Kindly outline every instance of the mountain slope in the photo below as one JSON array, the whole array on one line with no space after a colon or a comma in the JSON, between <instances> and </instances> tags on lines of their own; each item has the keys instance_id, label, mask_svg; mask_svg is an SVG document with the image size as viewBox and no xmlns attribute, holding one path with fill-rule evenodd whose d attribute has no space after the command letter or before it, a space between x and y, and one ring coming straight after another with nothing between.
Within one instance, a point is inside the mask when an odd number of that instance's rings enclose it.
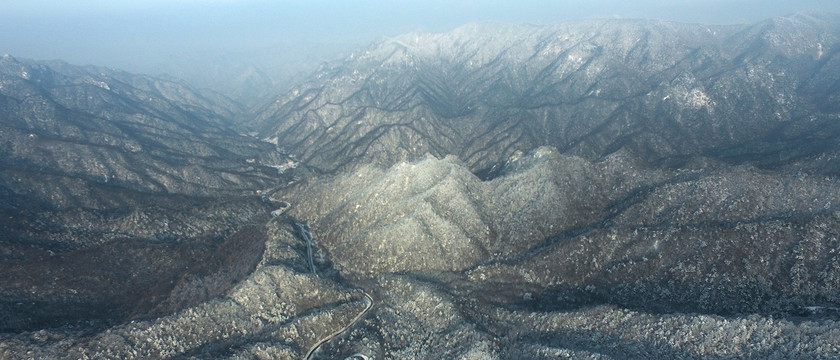
<instances>
[{"instance_id":1,"label":"mountain slope","mask_svg":"<svg viewBox=\"0 0 840 360\"><path fill-rule=\"evenodd\" d=\"M270 144L236 133L232 119L243 109L220 95L209 98L182 83L94 67L78 67L59 62L35 62L6 56L0 59L0 211L0 267L6 276L0 283L0 328L4 331L68 325L80 322L103 324L152 313L167 313L185 305L172 300L176 280L191 268L214 274L219 263L227 267L227 275L220 276L220 283L237 280L253 269L257 262L248 259L261 254L263 235L246 238L240 234L261 232L247 229L255 222L265 222L272 207L259 199L255 191L285 184L292 176L277 171L293 163ZM231 284L214 286L191 301L199 301L228 290ZM227 263L230 249L242 248L238 262Z\"/></svg>"},{"instance_id":2,"label":"mountain slope","mask_svg":"<svg viewBox=\"0 0 840 360\"><path fill-rule=\"evenodd\" d=\"M221 192L233 193L264 186L273 181L274 172L268 165L277 165L282 156L274 152L273 146L236 134L230 119L239 109L228 103L211 101L181 84L117 72L105 73L103 69L73 67L66 65L56 67L19 61L6 56L2 61L3 76L0 91L2 98L4 168L8 171L46 172L45 176L54 176L103 185L109 184L140 191L194 194L205 194ZM51 205L65 205L60 190L46 189L38 196ZM78 195L75 199L95 199Z\"/></svg>"},{"instance_id":3,"label":"mountain slope","mask_svg":"<svg viewBox=\"0 0 840 360\"><path fill-rule=\"evenodd\" d=\"M547 27L483 24L468 25L444 34L410 34L391 39L384 39L334 65L323 68L308 81L265 107L254 121L262 128L261 136L275 141L307 164L327 173L351 164L373 161L386 166L405 160L418 160L427 152L439 157L454 153L475 172L490 171L518 151L527 152L546 144L563 152L595 160L623 147L652 163L679 164L686 156L713 155L737 162L748 161L772 167L814 156L813 139L817 138L820 151L837 148L828 138L836 132L836 115L831 111L836 96L837 40L840 19L830 15L800 15L766 21L752 26L709 26L633 20L593 20ZM838 170L833 161L826 171Z\"/></svg>"},{"instance_id":4,"label":"mountain slope","mask_svg":"<svg viewBox=\"0 0 840 360\"><path fill-rule=\"evenodd\" d=\"M156 318L115 325L89 336L58 328L1 337L0 354L34 354L40 357L254 357L332 359L363 355L372 358L555 358L559 356L617 358L673 358L807 356L831 359L837 346L836 296L840 283L836 254L839 209L824 204L837 202L838 184L818 176L780 176L745 166L692 171L652 171L621 152L595 163L545 147L516 160L502 176L482 183L459 160L429 158L384 169L364 165L356 171L280 189L275 195L292 203L287 213L300 218L279 217L266 224L263 254L255 270L219 297ZM306 248L293 223L308 220L314 240L315 273L310 271ZM188 294L213 281L184 277L176 294ZM794 186L797 192L778 191Z\"/></svg>"},{"instance_id":5,"label":"mountain slope","mask_svg":"<svg viewBox=\"0 0 840 360\"><path fill-rule=\"evenodd\" d=\"M161 234L192 237L205 235L227 227L232 222L218 219L218 203L243 205L238 201L219 200L224 197L248 195L255 201L255 190L274 187L289 180L288 174L278 176L278 169L288 168L293 162L270 145L234 131L232 119L241 109L232 102L209 99L181 83L95 67L78 67L58 62L40 63L4 56L0 61L0 193L3 199L0 211L3 216L4 242L11 244L40 244L52 249L85 247L89 244L134 237L151 237ZM232 211L247 218L264 211L256 203Z\"/></svg>"},{"instance_id":6,"label":"mountain slope","mask_svg":"<svg viewBox=\"0 0 840 360\"><path fill-rule=\"evenodd\" d=\"M543 147L514 161L501 176L483 183L452 157L396 165L383 172L368 164L352 172L317 182L297 184L274 194L294 205L288 213L309 222L320 243L346 277L377 277L386 274L426 274L433 278L444 272L480 289L470 297L498 296L497 301L519 301L500 294L533 292L531 305L544 308L567 307L569 303L558 299L569 296L647 309L721 313L798 311L812 305L835 306L840 280L836 248L840 229L838 180L800 174L766 173L749 166L680 170L656 170L621 152L595 163Z\"/></svg>"},{"instance_id":7,"label":"mountain slope","mask_svg":"<svg viewBox=\"0 0 840 360\"><path fill-rule=\"evenodd\" d=\"M0 279L0 357L227 358L460 358L464 359L549 358L834 358L840 348L840 243L840 195L836 108L840 17L814 14L774 19L750 26L708 26L632 20L592 20L548 27L474 24L441 34L413 34L383 40L323 70L264 108L253 122L265 142L229 131L228 105L205 100L172 82L72 67L28 63L9 68L3 80L6 114L24 114L5 126L3 184L10 237L1 239L3 273L15 275ZM45 84L25 78L37 73Z\"/></svg>"}]
</instances>

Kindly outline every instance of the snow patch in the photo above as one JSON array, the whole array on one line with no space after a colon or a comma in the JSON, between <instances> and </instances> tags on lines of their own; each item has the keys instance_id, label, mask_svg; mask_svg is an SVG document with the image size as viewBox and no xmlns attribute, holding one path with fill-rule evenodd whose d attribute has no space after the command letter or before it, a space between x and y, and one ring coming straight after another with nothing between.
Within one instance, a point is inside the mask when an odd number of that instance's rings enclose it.
<instances>
[{"instance_id":1,"label":"snow patch","mask_svg":"<svg viewBox=\"0 0 840 360\"><path fill-rule=\"evenodd\" d=\"M111 90L108 84L102 81L98 81L93 79L88 79L87 83L110 91Z\"/></svg>"},{"instance_id":2,"label":"snow patch","mask_svg":"<svg viewBox=\"0 0 840 360\"><path fill-rule=\"evenodd\" d=\"M107 90L111 90L108 84L104 82L99 81L95 81L93 84L97 86Z\"/></svg>"},{"instance_id":3,"label":"snow patch","mask_svg":"<svg viewBox=\"0 0 840 360\"><path fill-rule=\"evenodd\" d=\"M292 160L288 160L288 161L282 164L276 165L278 164L263 164L266 166L271 167L277 169L278 173L278 174L282 174L286 171L290 169L295 169L298 165L298 163Z\"/></svg>"},{"instance_id":4,"label":"snow patch","mask_svg":"<svg viewBox=\"0 0 840 360\"><path fill-rule=\"evenodd\" d=\"M694 88L691 92L687 98L688 103L691 107L695 109L699 109L703 107L711 107L715 104L712 100L705 92L698 88Z\"/></svg>"}]
</instances>

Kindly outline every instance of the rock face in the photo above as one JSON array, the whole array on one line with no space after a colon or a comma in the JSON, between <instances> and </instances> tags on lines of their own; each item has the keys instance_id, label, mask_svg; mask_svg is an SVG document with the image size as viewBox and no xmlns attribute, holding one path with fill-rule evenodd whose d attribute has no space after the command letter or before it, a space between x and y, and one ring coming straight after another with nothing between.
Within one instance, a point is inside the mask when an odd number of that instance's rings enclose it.
<instances>
[{"instance_id":1,"label":"rock face","mask_svg":"<svg viewBox=\"0 0 840 360\"><path fill-rule=\"evenodd\" d=\"M622 148L653 163L680 164L686 157L709 155L737 163L746 162L772 167L835 151L836 117L838 60L835 47L840 23L836 16L802 15L771 20L750 26L708 26L633 20L595 20L545 27L489 24L471 24L443 34L410 34L380 41L332 66L325 67L312 78L265 107L254 121L263 129L260 136L275 140L308 165L329 173L350 164L372 162L387 166L403 161L417 161L428 152L438 157L454 154L474 172L488 171L505 163L512 155L546 145L594 161ZM838 169L833 162L817 169L832 172Z\"/></svg>"},{"instance_id":2,"label":"rock face","mask_svg":"<svg viewBox=\"0 0 840 360\"><path fill-rule=\"evenodd\" d=\"M231 132L235 105L211 101L173 83L125 74L97 75L90 69L4 59L3 110L12 120L3 125L3 193L10 237L2 243L5 279L0 280L0 358L244 358L369 359L432 358L485 359L532 358L833 358L840 350L840 187L837 137L840 17L828 15L798 15L747 26L702 26L649 21L597 20L553 26L469 25L444 34L411 34L381 41L320 72L263 109L250 125L261 128L262 142ZM57 150L62 146L99 150L74 157ZM68 306L80 316L55 319ZM80 185L47 187L53 178ZM159 99L154 108L134 98ZM101 269L90 269L81 259L92 259ZM68 105L68 93L86 100ZM153 122L131 120L137 111ZM118 131L124 122L134 124L131 131ZM111 314L90 311L104 304Z\"/></svg>"}]
</instances>

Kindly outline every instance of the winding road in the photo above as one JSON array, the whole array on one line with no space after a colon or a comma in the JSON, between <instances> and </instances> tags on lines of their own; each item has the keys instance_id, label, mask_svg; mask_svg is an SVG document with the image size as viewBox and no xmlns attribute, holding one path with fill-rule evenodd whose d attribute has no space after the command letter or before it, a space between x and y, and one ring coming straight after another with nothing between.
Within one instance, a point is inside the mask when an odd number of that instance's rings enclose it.
<instances>
[{"instance_id":1,"label":"winding road","mask_svg":"<svg viewBox=\"0 0 840 360\"><path fill-rule=\"evenodd\" d=\"M313 356L321 346L342 334L361 320L372 308L374 304L374 300L368 293L363 291L363 293L366 299L366 308L358 314L352 321L342 328L322 339L311 347L304 359L311 360ZM355 354L350 357L360 357L359 355L365 358L367 357L360 354Z\"/></svg>"}]
</instances>

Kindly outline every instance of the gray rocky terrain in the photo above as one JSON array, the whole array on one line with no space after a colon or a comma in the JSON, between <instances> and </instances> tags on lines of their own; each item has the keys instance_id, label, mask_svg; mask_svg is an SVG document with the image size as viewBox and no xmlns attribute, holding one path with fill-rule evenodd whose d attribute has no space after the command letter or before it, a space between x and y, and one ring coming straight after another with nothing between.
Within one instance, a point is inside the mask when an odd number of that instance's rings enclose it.
<instances>
[{"instance_id":1,"label":"gray rocky terrain","mask_svg":"<svg viewBox=\"0 0 840 360\"><path fill-rule=\"evenodd\" d=\"M233 119L245 112L234 103L176 82L97 69L3 58L0 81L1 181L3 226L0 291L0 358L462 359L625 358L836 358L840 352L840 203L838 115L840 16L803 14L742 26L710 26L634 20L593 20L546 27L474 23L443 34L410 34L380 41L322 69L258 111L247 125L259 129L257 138L238 134Z\"/></svg>"}]
</instances>

